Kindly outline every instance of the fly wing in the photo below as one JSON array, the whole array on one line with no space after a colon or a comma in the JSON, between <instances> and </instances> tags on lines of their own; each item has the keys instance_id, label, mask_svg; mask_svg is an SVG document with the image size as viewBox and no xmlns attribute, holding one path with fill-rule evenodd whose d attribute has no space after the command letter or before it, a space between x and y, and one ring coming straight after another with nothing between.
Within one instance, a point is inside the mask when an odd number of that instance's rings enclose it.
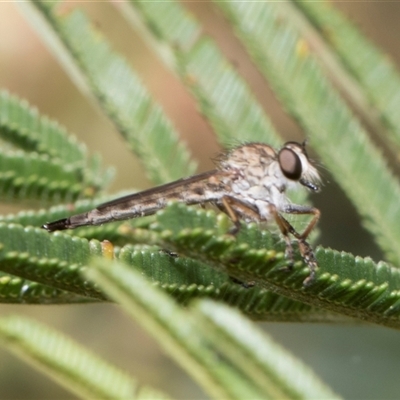
<instances>
[{"instance_id":1,"label":"fly wing","mask_svg":"<svg viewBox=\"0 0 400 400\"><path fill-rule=\"evenodd\" d=\"M221 198L224 193L221 178L228 173L217 170L213 170L200 174L179 180L147 190L122 197L102 204L91 211L66 218L43 225L43 228L49 231L71 229L82 226L93 225L98 225L113 221L122 220L150 215L165 207L168 202L173 200L180 201L189 205L215 201Z\"/></svg>"},{"instance_id":2,"label":"fly wing","mask_svg":"<svg viewBox=\"0 0 400 400\"><path fill-rule=\"evenodd\" d=\"M210 177L218 175L221 171L213 170L186 178L179 179L179 180L136 193L131 194L99 205L96 209L101 210L110 209L123 209L127 208L131 209L140 204L156 203L164 200L169 201L173 200L182 201L186 203L185 198L188 197L198 200L187 204L194 204L205 200L198 198L200 194L200 189L207 185L207 181Z\"/></svg>"}]
</instances>

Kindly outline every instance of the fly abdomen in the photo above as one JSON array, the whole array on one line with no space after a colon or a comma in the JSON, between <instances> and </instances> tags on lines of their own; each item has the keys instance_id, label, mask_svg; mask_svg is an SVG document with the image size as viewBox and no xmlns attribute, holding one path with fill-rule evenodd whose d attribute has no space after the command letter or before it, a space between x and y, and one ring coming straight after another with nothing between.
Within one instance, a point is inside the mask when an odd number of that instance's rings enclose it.
<instances>
[{"instance_id":1,"label":"fly abdomen","mask_svg":"<svg viewBox=\"0 0 400 400\"><path fill-rule=\"evenodd\" d=\"M69 229L69 218L64 218L53 222L42 225L42 228L47 230L48 232L52 232L58 230L62 230Z\"/></svg>"},{"instance_id":2,"label":"fly abdomen","mask_svg":"<svg viewBox=\"0 0 400 400\"><path fill-rule=\"evenodd\" d=\"M80 214L75 215L68 218L57 220L53 222L44 224L42 227L43 228L50 232L60 230L73 229L81 226L92 225L98 225L104 222L97 219L95 220L92 219L91 216L96 210L92 210L92 211Z\"/></svg>"}]
</instances>

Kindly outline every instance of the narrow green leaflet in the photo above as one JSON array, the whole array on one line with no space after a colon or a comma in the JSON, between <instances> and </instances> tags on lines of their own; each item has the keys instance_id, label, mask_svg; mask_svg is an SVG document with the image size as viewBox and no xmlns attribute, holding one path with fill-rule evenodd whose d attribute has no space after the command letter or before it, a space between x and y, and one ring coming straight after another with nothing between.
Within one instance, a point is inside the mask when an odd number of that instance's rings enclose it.
<instances>
[{"instance_id":1,"label":"narrow green leaflet","mask_svg":"<svg viewBox=\"0 0 400 400\"><path fill-rule=\"evenodd\" d=\"M300 34L287 16L288 7L294 7L289 3L264 2L252 3L230 2L215 2L226 14L257 64L281 99L283 104L299 121L308 133L315 148L336 180L340 184L363 217L366 226L374 235L390 261L400 266L400 226L398 222L400 218L400 186L388 168L382 155L371 142L363 128L324 76L322 71Z\"/></svg>"},{"instance_id":2,"label":"narrow green leaflet","mask_svg":"<svg viewBox=\"0 0 400 400\"><path fill-rule=\"evenodd\" d=\"M121 8L128 19L134 9L147 30L144 36L158 43L153 47L155 51L180 78L185 85L189 88L197 99L200 110L211 123L221 143L225 146L252 141L258 141L268 143L277 147L281 141L271 122L255 99L247 85L226 59L213 40L202 33L202 26L177 2L172 1L164 2L130 1L130 7Z\"/></svg>"},{"instance_id":3,"label":"narrow green leaflet","mask_svg":"<svg viewBox=\"0 0 400 400\"><path fill-rule=\"evenodd\" d=\"M187 304L192 298L209 297L222 300L239 308L253 319L287 321L336 321L340 319L329 313L319 310L312 306L284 298L260 287L247 288L239 283L234 283L226 273L217 270L202 262L172 254L155 245L163 245L163 241L158 233L144 229L120 225L113 237L119 236L132 243L146 243L146 245L135 246L131 244L115 249L109 241L100 242L60 233L50 234L41 229L2 222L0 226L0 270L7 274L0 277L0 303L28 303L55 304L69 302L102 301L108 300L100 290L82 279L80 274L92 255L102 255L109 258L114 257L133 268L137 268L153 282L168 292L182 304ZM260 247L268 241L254 228L248 234L246 240L253 243L258 240ZM199 226L215 226L215 218L199 218L193 222ZM228 225L226 220L221 226L221 231Z\"/></svg>"},{"instance_id":4,"label":"narrow green leaflet","mask_svg":"<svg viewBox=\"0 0 400 400\"><path fill-rule=\"evenodd\" d=\"M10 142L20 149L27 151L33 151L46 154L52 158L58 158L66 163L77 163L84 166L87 156L87 150L84 144L79 142L74 136L68 134L65 129L54 121L40 115L39 112L25 101L18 98L1 89L0 94L0 134L2 138Z\"/></svg>"},{"instance_id":5,"label":"narrow green leaflet","mask_svg":"<svg viewBox=\"0 0 400 400\"><path fill-rule=\"evenodd\" d=\"M243 377L236 367L221 357L217 345L199 330L199 324L189 312L183 310L164 293L151 286L140 274L119 263L108 264L99 260L92 264L94 268L88 270L87 275L101 285L108 295L121 304L124 309L138 322L153 335L163 349L181 365L183 369L187 372L214 398L242 399L247 398L264 398L263 393L249 381Z\"/></svg>"},{"instance_id":6,"label":"narrow green leaflet","mask_svg":"<svg viewBox=\"0 0 400 400\"><path fill-rule=\"evenodd\" d=\"M400 104L400 75L391 59L363 35L353 23L328 2L313 2L298 0L294 3L303 11L327 42L332 46L344 65L359 83L367 98L375 107L374 111L385 123L388 128L381 137L386 141L388 137L385 133L390 133L390 138L398 147L400 143L400 116L398 111Z\"/></svg>"},{"instance_id":7,"label":"narrow green leaflet","mask_svg":"<svg viewBox=\"0 0 400 400\"><path fill-rule=\"evenodd\" d=\"M38 304L45 305L81 303L89 302L93 302L94 299L77 295L73 293L57 289L53 287L44 285L14 276L1 273L0 276L0 303L13 304Z\"/></svg>"},{"instance_id":8,"label":"narrow green leaflet","mask_svg":"<svg viewBox=\"0 0 400 400\"><path fill-rule=\"evenodd\" d=\"M253 225L243 225L237 237L226 234L226 223L217 219L213 213L186 207L177 203L157 214L158 228L166 243L180 254L200 260L237 279L242 282L255 282L258 286L269 289L295 300L341 314L384 325L399 328L400 324L400 271L383 262L375 263L369 258L355 257L351 254L318 247L315 252L319 267L316 280L309 287L304 287L303 281L309 274L309 269L300 260L299 255L292 271L286 271L287 261L284 255L285 247L279 237L268 232L261 232ZM176 225L176 220L180 220L180 226Z\"/></svg>"},{"instance_id":9,"label":"narrow green leaflet","mask_svg":"<svg viewBox=\"0 0 400 400\"><path fill-rule=\"evenodd\" d=\"M266 335L256 326L233 309L224 305L208 300L203 300L195 303L194 310L204 322L200 326L205 335L214 336L216 343L218 340L220 352L239 368L250 379L263 389L267 395L265 398L278 399L290 398L307 399L335 399L339 397L322 383L315 374Z\"/></svg>"},{"instance_id":10,"label":"narrow green leaflet","mask_svg":"<svg viewBox=\"0 0 400 400\"><path fill-rule=\"evenodd\" d=\"M236 306L252 318L261 320L296 321L332 321L338 318L306 304L296 302L259 287L247 288L230 280L228 275L217 271L208 265L193 259L171 255L153 244L163 245L163 240L141 220L137 219L133 221L81 229L68 232L83 237L95 237L125 245L114 255L120 260L133 267L137 267L155 283L171 294L181 303L185 304L191 299L201 297L211 297ZM60 288L88 296L88 301L105 298L97 290L84 286L79 277L80 266L86 265L88 254L94 254L89 248L97 249L101 253L100 242L83 240L64 234L51 234L31 227L24 228L16 224L39 226L49 219L62 218L72 211L70 206L58 206L48 210L24 212L3 217L2 221L7 223L0 226L0 240L3 232L5 246L3 250L4 258L2 263L0 257L0 268L13 274L53 286L53 290ZM78 201L74 206L75 212L82 212L94 206L93 200ZM192 222L197 228L206 227L211 228L215 226L215 219L208 220L200 218ZM19 299L19 286L8 297L4 294L2 302L31 302ZM229 228L229 222L225 216L220 216L221 234ZM256 226L253 226L252 235L257 238L260 234ZM148 245L137 247L127 243L143 243ZM254 240L249 236L248 241ZM262 244L266 242L261 238ZM34 296L32 302L36 302Z\"/></svg>"},{"instance_id":11,"label":"narrow green leaflet","mask_svg":"<svg viewBox=\"0 0 400 400\"><path fill-rule=\"evenodd\" d=\"M58 177L54 175L53 169L59 170L61 164L66 171L75 175L75 181L81 182L82 186L90 187L95 191L105 187L110 180L112 172L110 169L103 169L98 155L88 158L86 146L81 143L63 127L56 122L42 115L25 101L18 98L3 90L0 94L0 136L5 142L13 145L17 149L32 153L37 153L41 155L21 153L22 157L48 159L53 165L39 171L35 171L35 162L31 161L33 168L32 175L37 174L37 180L42 177L42 186L47 178L56 186ZM64 191L71 186L73 186L73 182L64 183ZM71 197L75 199L77 188L72 189ZM16 175L23 177L24 171L16 171ZM51 186L47 181L48 191L55 191ZM2 173L8 174L7 170L3 164ZM32 186L35 186L34 178L32 178ZM1 153L5 153L4 148ZM60 198L64 197L60 193Z\"/></svg>"},{"instance_id":12,"label":"narrow green leaflet","mask_svg":"<svg viewBox=\"0 0 400 400\"><path fill-rule=\"evenodd\" d=\"M281 321L337 321L341 319L309 305L291 300L259 287L247 288L240 284L232 282L228 275L220 272L206 264L193 259L172 255L155 245L163 246L164 242L158 233L149 229L149 223L155 220L151 218L146 222L139 219L96 227L83 228L65 233L77 235L83 238L95 238L99 240L111 240L113 245L118 244L124 247L117 250L114 256L128 265L137 268L156 284L168 292L182 304L187 304L192 298L209 297L221 300L239 308L253 319ZM3 259L0 251L0 269L19 276L37 281L24 286L22 278L3 278L4 290L0 295L0 302L51 303L67 302L67 294L55 288L67 289L72 302L85 300L74 293L86 296L86 301L105 300L104 296L95 289L84 285L79 276L80 269L86 264L88 255L95 254L91 249L102 252L100 244L94 239L90 242L63 234L52 234L30 227L24 229L16 223L26 226L41 226L46 221L64 217L71 212L71 206L57 206L47 210L24 212L0 218L0 237L4 237ZM74 204L74 212L82 212L93 207L94 201L83 200ZM204 226L212 228L215 220L200 219L195 220L197 228ZM221 233L225 232L229 224L225 217L221 216ZM253 226L252 237L260 236L257 226ZM133 243L144 243L141 247ZM248 241L254 240L249 236Z\"/></svg>"},{"instance_id":13,"label":"narrow green leaflet","mask_svg":"<svg viewBox=\"0 0 400 400\"><path fill-rule=\"evenodd\" d=\"M37 30L43 35L43 39L53 48L61 63L74 76L79 75L79 82L83 85L85 90L95 97L102 109L106 113L132 149L140 158L151 179L156 183L162 183L175 180L185 175L190 175L194 170L194 165L185 146L179 142L177 134L159 106L155 103L134 73L122 57L113 52L106 40L91 25L84 13L79 11L72 12L68 15L59 16L55 7L50 3L43 1L33 1L21 5L28 13L29 18L33 13L32 22L39 12L43 24L49 29L44 30L42 26Z\"/></svg>"},{"instance_id":14,"label":"narrow green leaflet","mask_svg":"<svg viewBox=\"0 0 400 400\"><path fill-rule=\"evenodd\" d=\"M292 300L257 286L248 287L244 284L233 282L227 274L202 262L179 255L172 255L159 249L137 248L127 245L118 254L118 260L138 270L151 281L169 293L181 304L186 304L193 299L205 297L220 300L239 309L252 319L278 321L339 321L341 317L309 305Z\"/></svg>"},{"instance_id":15,"label":"narrow green leaflet","mask_svg":"<svg viewBox=\"0 0 400 400\"><path fill-rule=\"evenodd\" d=\"M252 336L252 327L240 322L241 330L235 335L227 335L222 337L214 332L224 325L223 330L228 331L235 328L221 321L218 325L206 314L210 307L210 303L200 303L199 307L203 315L199 315L182 309L163 293L152 286L138 273L121 264L96 260L92 264L93 268L87 271L88 276L102 286L104 290L122 306L135 320L143 325L154 337L165 351L172 357L214 398L242 399L247 398L277 398L271 394L294 393L298 387L290 389L273 379L276 370L271 361L270 370L256 365L257 350L249 348L247 341ZM232 357L232 347L237 349L239 345L247 353L250 363L256 370L257 378L261 375L265 380L255 379L252 374L242 368L242 361ZM242 319L232 310L231 323L234 318ZM204 314L208 317L208 330L204 323ZM333 394L326 389L324 397ZM229 313L227 313L225 321L227 321ZM258 338L259 345L262 339ZM298 366L293 365L293 370Z\"/></svg>"},{"instance_id":16,"label":"narrow green leaflet","mask_svg":"<svg viewBox=\"0 0 400 400\"><path fill-rule=\"evenodd\" d=\"M5 143L10 143L15 150L11 150L4 146L0 152L0 196L6 200L21 199L25 200L29 199L49 201L72 201L83 195L89 196L105 186L110 180L110 170L103 171L99 157L87 158L85 147L55 122L42 116L25 102L4 91L0 91L0 136Z\"/></svg>"},{"instance_id":17,"label":"narrow green leaflet","mask_svg":"<svg viewBox=\"0 0 400 400\"><path fill-rule=\"evenodd\" d=\"M0 197L6 200L12 200L16 199L25 200L31 199L35 200L52 201L73 201L88 189L82 173L82 169L77 169L61 162L60 160L52 159L45 155L40 155L34 152L28 153L21 151L4 151L0 153Z\"/></svg>"},{"instance_id":18,"label":"narrow green leaflet","mask_svg":"<svg viewBox=\"0 0 400 400\"><path fill-rule=\"evenodd\" d=\"M167 396L151 388L141 387L126 373L107 363L99 357L68 338L28 318L17 316L11 316L0 319L0 340L7 348L14 352L27 362L34 365L69 390L81 398L89 399L141 399L145 398L166 399Z\"/></svg>"},{"instance_id":19,"label":"narrow green leaflet","mask_svg":"<svg viewBox=\"0 0 400 400\"><path fill-rule=\"evenodd\" d=\"M88 240L59 233L51 234L39 228L23 227L21 225L0 223L0 271L58 289L65 290L80 296L87 296L93 299L106 299L100 290L81 278L80 271L92 255L108 256L113 247L107 242L101 243L94 240L89 242ZM2 301L7 303L7 298ZM55 296L59 295L55 291Z\"/></svg>"}]
</instances>

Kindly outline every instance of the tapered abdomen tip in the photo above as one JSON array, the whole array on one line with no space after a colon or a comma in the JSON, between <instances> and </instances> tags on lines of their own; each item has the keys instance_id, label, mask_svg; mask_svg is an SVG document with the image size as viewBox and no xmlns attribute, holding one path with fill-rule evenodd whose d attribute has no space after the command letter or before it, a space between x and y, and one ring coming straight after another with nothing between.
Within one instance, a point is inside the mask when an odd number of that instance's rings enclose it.
<instances>
[{"instance_id":1,"label":"tapered abdomen tip","mask_svg":"<svg viewBox=\"0 0 400 400\"><path fill-rule=\"evenodd\" d=\"M42 225L42 228L48 231L48 232L52 232L58 230L62 230L69 229L69 225L67 217L53 222Z\"/></svg>"}]
</instances>

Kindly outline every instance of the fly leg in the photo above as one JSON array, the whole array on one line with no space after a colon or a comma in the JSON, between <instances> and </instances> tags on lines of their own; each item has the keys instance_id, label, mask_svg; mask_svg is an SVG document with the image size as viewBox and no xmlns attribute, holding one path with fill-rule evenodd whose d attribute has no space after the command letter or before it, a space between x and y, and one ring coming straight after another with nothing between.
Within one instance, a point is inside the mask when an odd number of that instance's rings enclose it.
<instances>
[{"instance_id":1,"label":"fly leg","mask_svg":"<svg viewBox=\"0 0 400 400\"><path fill-rule=\"evenodd\" d=\"M230 231L231 234L234 235L238 234L240 227L240 221L239 216L245 217L245 218L253 220L257 220L260 218L258 212L254 209L248 204L241 201L230 196L225 196L221 198L222 203L218 207L227 214L233 222L234 226Z\"/></svg>"},{"instance_id":2,"label":"fly leg","mask_svg":"<svg viewBox=\"0 0 400 400\"><path fill-rule=\"evenodd\" d=\"M291 204L285 207L284 212L292 214L298 214L305 215L303 214L313 215L312 219L304 231L300 234L295 231L292 233L298 240L299 249L302 256L304 260L309 267L310 271L310 275L305 279L304 284L306 286L312 283L315 278L315 272L318 266L314 253L312 248L306 240L318 221L320 217L320 212L316 207L303 206Z\"/></svg>"},{"instance_id":3,"label":"fly leg","mask_svg":"<svg viewBox=\"0 0 400 400\"><path fill-rule=\"evenodd\" d=\"M305 229L301 234L297 232L289 222L278 213L276 209L272 209L276 221L286 241L286 257L290 260L289 268L291 268L293 264L293 249L290 241L289 234L292 234L298 241L299 251L310 270L310 275L304 280L303 284L307 286L312 283L315 278L315 274L317 267L317 262L312 248L306 240L309 235L316 224L320 216L320 211L313 207L294 205L287 205L282 211L289 214L309 214L314 216Z\"/></svg>"},{"instance_id":4,"label":"fly leg","mask_svg":"<svg viewBox=\"0 0 400 400\"><path fill-rule=\"evenodd\" d=\"M313 218L307 226L303 233L299 234L295 231L294 231L293 235L298 239L306 240L309 235L315 226L318 221L320 217L320 212L317 208L308 206L304 206L292 204L285 206L283 212L290 214L299 214L303 215L307 214L309 215L313 215Z\"/></svg>"},{"instance_id":5,"label":"fly leg","mask_svg":"<svg viewBox=\"0 0 400 400\"><path fill-rule=\"evenodd\" d=\"M292 270L294 262L293 249L289 234L296 235L297 233L291 224L284 218L280 215L275 206L270 205L270 209L281 232L284 238L286 244L285 257L288 261L288 264L286 268L288 271Z\"/></svg>"},{"instance_id":6,"label":"fly leg","mask_svg":"<svg viewBox=\"0 0 400 400\"><path fill-rule=\"evenodd\" d=\"M219 208L229 216L232 221L234 225L230 230L229 233L233 235L237 235L241 227L240 222L239 216L255 220L259 219L259 215L256 210L252 208L249 204L243 202L230 196L226 196L222 197L222 204L217 204ZM244 282L234 277L230 276L230 280L234 283L240 284L244 288L250 288L255 285L255 281Z\"/></svg>"}]
</instances>

